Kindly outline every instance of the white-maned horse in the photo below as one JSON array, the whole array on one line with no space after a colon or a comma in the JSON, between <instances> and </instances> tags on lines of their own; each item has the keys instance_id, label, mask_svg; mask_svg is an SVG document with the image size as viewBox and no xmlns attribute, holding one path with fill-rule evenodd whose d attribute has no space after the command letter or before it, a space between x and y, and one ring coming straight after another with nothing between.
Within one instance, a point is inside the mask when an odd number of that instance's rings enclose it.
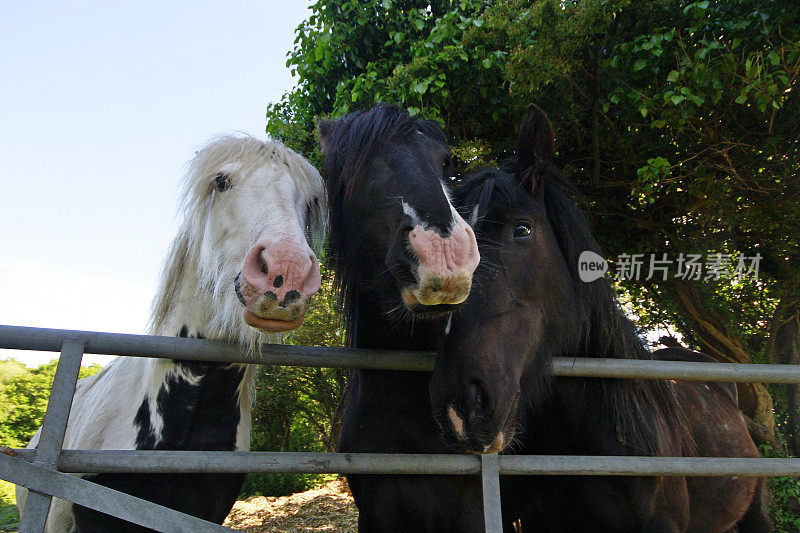
<instances>
[{"instance_id":1,"label":"white-maned horse","mask_svg":"<svg viewBox=\"0 0 800 533\"><path fill-rule=\"evenodd\" d=\"M217 339L255 346L260 342L277 340L279 333L300 326L311 296L320 288L320 266L307 240L321 240L327 215L322 179L316 169L305 159L282 144L243 136L224 136L211 141L191 160L182 196L183 222L166 258L148 329L150 334ZM254 367L247 365L120 357L108 364L99 374L79 381L63 446L70 449L249 450ZM235 501L244 480L244 474L90 474L83 478L221 524ZM53 499L46 529L47 533L150 531L62 500ZM27 491L17 488L18 507L23 510ZM28 446L35 447L40 437L38 431Z\"/></svg>"}]
</instances>

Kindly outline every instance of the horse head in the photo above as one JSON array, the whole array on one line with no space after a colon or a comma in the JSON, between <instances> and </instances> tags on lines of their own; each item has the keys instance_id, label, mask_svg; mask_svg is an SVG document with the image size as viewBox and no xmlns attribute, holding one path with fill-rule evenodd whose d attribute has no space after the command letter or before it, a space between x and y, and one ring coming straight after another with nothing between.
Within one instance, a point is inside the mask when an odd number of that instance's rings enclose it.
<instances>
[{"instance_id":1,"label":"horse head","mask_svg":"<svg viewBox=\"0 0 800 533\"><path fill-rule=\"evenodd\" d=\"M475 286L465 306L454 315L441 344L430 386L433 410L446 440L458 449L479 453L496 453L508 446L514 437L520 402L536 402L536 392L545 388L531 386L531 380L546 380L549 357L558 353L572 339L580 337L576 291L559 231L561 226L553 217L579 215L552 201L552 188L559 173L550 165L553 155L553 132L546 115L536 106L531 106L520 132L517 155L500 168L483 170L467 178L455 194L456 202L465 213L474 213L482 261L475 275ZM581 217L565 222L570 226L582 223Z\"/></svg>"},{"instance_id":2,"label":"horse head","mask_svg":"<svg viewBox=\"0 0 800 533\"><path fill-rule=\"evenodd\" d=\"M321 280L319 263L307 239L313 233L321 237L325 205L323 184L320 175L304 158L277 142L263 142L253 137L219 137L200 150L190 164L183 195L184 222L173 246L154 311L154 327L179 310L181 293L193 298L198 296L210 298L209 303L193 312L205 315L198 320L183 320L189 323L206 325L205 335L227 334L243 340L251 337L249 326L262 333L278 333L294 329L301 324L312 295L319 289Z\"/></svg>"},{"instance_id":3,"label":"horse head","mask_svg":"<svg viewBox=\"0 0 800 533\"><path fill-rule=\"evenodd\" d=\"M368 111L352 113L336 121L320 122L319 131L325 157L325 169L331 206L331 232L329 243L339 274L359 271L355 264L382 264L379 270L392 279L381 277L379 284L394 285L402 303L393 301L389 308L403 306L415 316L437 316L451 311L465 301L471 288L472 274L480 261L474 232L452 205L445 182L452 172L450 152L440 127L433 122L412 118L406 113L390 106L379 106ZM346 279L342 281L346 291L358 292L368 280Z\"/></svg>"}]
</instances>

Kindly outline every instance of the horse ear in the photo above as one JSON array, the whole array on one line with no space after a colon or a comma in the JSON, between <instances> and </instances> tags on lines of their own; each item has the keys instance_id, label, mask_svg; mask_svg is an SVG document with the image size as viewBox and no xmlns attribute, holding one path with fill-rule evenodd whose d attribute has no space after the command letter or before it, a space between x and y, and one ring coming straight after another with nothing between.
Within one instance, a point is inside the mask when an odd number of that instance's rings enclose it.
<instances>
[{"instance_id":1,"label":"horse ear","mask_svg":"<svg viewBox=\"0 0 800 533\"><path fill-rule=\"evenodd\" d=\"M318 134L319 141L322 148L323 152L327 152L329 147L330 136L333 130L335 123L335 121L320 119L322 118L316 118L315 121Z\"/></svg>"},{"instance_id":2,"label":"horse ear","mask_svg":"<svg viewBox=\"0 0 800 533\"><path fill-rule=\"evenodd\" d=\"M551 123L545 112L532 102L528 107L527 116L520 129L518 140L517 154L523 166L524 180L526 188L533 192L544 173L552 163L554 158L554 136Z\"/></svg>"}]
</instances>

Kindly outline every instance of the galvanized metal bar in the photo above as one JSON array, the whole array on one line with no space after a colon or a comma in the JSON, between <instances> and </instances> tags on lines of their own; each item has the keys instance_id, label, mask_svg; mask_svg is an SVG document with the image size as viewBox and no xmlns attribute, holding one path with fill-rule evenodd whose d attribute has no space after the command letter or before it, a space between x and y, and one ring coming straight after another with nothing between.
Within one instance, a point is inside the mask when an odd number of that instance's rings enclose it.
<instances>
[{"instance_id":1,"label":"galvanized metal bar","mask_svg":"<svg viewBox=\"0 0 800 533\"><path fill-rule=\"evenodd\" d=\"M791 383L800 382L800 365L745 364L735 363L705 363L670 361L632 360L597 358L553 358L553 373L558 376L567 377L622 378L668 379L698 381L751 382L766 383Z\"/></svg>"},{"instance_id":2,"label":"galvanized metal bar","mask_svg":"<svg viewBox=\"0 0 800 533\"><path fill-rule=\"evenodd\" d=\"M59 471L81 473L177 473L182 472L203 473L315 473L368 474L480 474L480 462L478 456L453 454L439 455L415 454L366 454L291 452L252 452L129 450L64 450L58 463ZM18 450L20 459L30 460L29 450Z\"/></svg>"},{"instance_id":3,"label":"galvanized metal bar","mask_svg":"<svg viewBox=\"0 0 800 533\"><path fill-rule=\"evenodd\" d=\"M476 456L463 454L358 454L290 452L153 451L133 450L63 450L57 466L61 472L90 473L102 472L115 473L177 473L181 472L202 473L329 473L352 474L440 474L475 475L481 472L480 459ZM800 458L664 457L500 455L499 460L500 475L632 475L729 476L733 475L756 476L800 476ZM19 459L33 461L32 450L17 450Z\"/></svg>"},{"instance_id":4,"label":"galvanized metal bar","mask_svg":"<svg viewBox=\"0 0 800 533\"><path fill-rule=\"evenodd\" d=\"M62 447L70 411L83 354L84 342L66 337L63 343L39 439L36 450L34 464L43 468L54 470ZM40 533L44 530L52 499L50 495L37 492L29 492L21 519L20 533Z\"/></svg>"},{"instance_id":5,"label":"galvanized metal bar","mask_svg":"<svg viewBox=\"0 0 800 533\"><path fill-rule=\"evenodd\" d=\"M46 467L54 467L62 447L84 351L84 341L69 338L64 341L54 378L47 409L44 417L39 441L36 448L37 452L35 461Z\"/></svg>"},{"instance_id":6,"label":"galvanized metal bar","mask_svg":"<svg viewBox=\"0 0 800 533\"><path fill-rule=\"evenodd\" d=\"M86 341L86 353L114 355L239 363L340 368L353 368L399 370L418 370L429 371L433 369L433 354L425 352L403 352L400 358L397 351L384 350L328 348L264 344L258 353L251 354L238 345L218 341L169 337L52 329L0 325L0 348L26 350L57 351L65 337L81 338Z\"/></svg>"},{"instance_id":7,"label":"galvanized metal bar","mask_svg":"<svg viewBox=\"0 0 800 533\"><path fill-rule=\"evenodd\" d=\"M800 458L740 458L718 457L637 457L597 456L524 456L502 455L500 459L500 473L506 475L568 475L657 476L800 476Z\"/></svg>"},{"instance_id":8,"label":"galvanized metal bar","mask_svg":"<svg viewBox=\"0 0 800 533\"><path fill-rule=\"evenodd\" d=\"M86 341L86 353L248 363L264 365L277 365L422 371L432 371L435 354L424 352L310 347L264 344L258 354L249 354L237 345L216 341L167 337L21 327L0 325L0 348L31 350L57 351L65 337L81 338ZM553 371L556 376L579 377L664 379L774 383L800 383L800 365L781 365L628 360L592 358L553 358Z\"/></svg>"},{"instance_id":9,"label":"galvanized metal bar","mask_svg":"<svg viewBox=\"0 0 800 533\"><path fill-rule=\"evenodd\" d=\"M481 472L483 505L485 529L486 533L502 533L503 529L501 505L501 501L499 473L499 463L497 454L481 455Z\"/></svg>"},{"instance_id":10,"label":"galvanized metal bar","mask_svg":"<svg viewBox=\"0 0 800 533\"><path fill-rule=\"evenodd\" d=\"M623 457L543 456L486 456L482 458L460 455L326 454L296 454L261 452L174 452L91 450L60 450L80 362L79 344L86 343L86 352L135 356L284 365L430 371L435 357L432 353L265 345L257 355L248 354L235 345L203 340L7 326L0 326L0 348L56 351L62 343L65 353L75 349L78 356L62 356L51 402L42 432L40 451L22 450L19 458L0 457L0 477L29 487L30 493L25 516L37 517L25 531L41 531L50 494L153 528L135 516L126 517L101 509L108 492L116 493L114 505L136 499L151 510L160 506L33 464L26 467L35 469L19 477L26 460L75 472L313 472L413 474L482 474L487 531L500 531L499 475L611 475L634 476L672 475L701 476L800 476L800 459ZM752 365L581 358L555 358L553 365L554 375L576 377L627 378L752 382L800 382L800 365ZM78 502L75 495L60 496L55 490L65 490L76 481L91 501ZM220 531L226 528L208 529L192 524L191 531ZM41 485L45 478L56 488ZM64 382L72 385L68 393L64 392ZM183 531L185 526L160 531ZM8 460L15 461L14 468L8 468ZM176 524L175 518L169 518L170 527ZM172 511L184 519L192 518Z\"/></svg>"},{"instance_id":11,"label":"galvanized metal bar","mask_svg":"<svg viewBox=\"0 0 800 533\"><path fill-rule=\"evenodd\" d=\"M42 533L46 527L46 523L52 499L50 494L29 490L25 502L25 506L21 518L19 533Z\"/></svg>"},{"instance_id":12,"label":"galvanized metal bar","mask_svg":"<svg viewBox=\"0 0 800 533\"><path fill-rule=\"evenodd\" d=\"M48 494L100 512L162 532L171 533L184 533L188 531L202 533L219 533L235 531L145 500L105 487L71 475L57 472L34 465L21 459L0 454L0 478L35 491Z\"/></svg>"}]
</instances>

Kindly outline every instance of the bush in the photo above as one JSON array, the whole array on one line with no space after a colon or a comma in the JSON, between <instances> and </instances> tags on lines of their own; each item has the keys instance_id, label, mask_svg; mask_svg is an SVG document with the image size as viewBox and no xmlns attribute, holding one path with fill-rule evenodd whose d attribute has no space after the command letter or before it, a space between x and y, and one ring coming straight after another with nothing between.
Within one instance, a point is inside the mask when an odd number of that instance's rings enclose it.
<instances>
[{"instance_id":1,"label":"bush","mask_svg":"<svg viewBox=\"0 0 800 533\"><path fill-rule=\"evenodd\" d=\"M0 362L0 444L14 448L24 447L33 436L42 422L47 405L57 364L56 360L35 368L29 368L14 360ZM87 367L81 367L79 377L83 378L93 375L101 369L100 365L94 364Z\"/></svg>"},{"instance_id":2,"label":"bush","mask_svg":"<svg viewBox=\"0 0 800 533\"><path fill-rule=\"evenodd\" d=\"M768 498L767 512L773 522L776 533L800 533L800 479L792 477L773 477L768 479L768 487L770 494ZM784 453L777 451L770 446L765 445L758 447L762 457L788 457Z\"/></svg>"},{"instance_id":3,"label":"bush","mask_svg":"<svg viewBox=\"0 0 800 533\"><path fill-rule=\"evenodd\" d=\"M800 480L792 477L775 477L769 479L768 485L772 496L772 500L769 504L767 509L775 527L775 532L795 533L800 532L800 507L798 498L800 497Z\"/></svg>"},{"instance_id":4,"label":"bush","mask_svg":"<svg viewBox=\"0 0 800 533\"><path fill-rule=\"evenodd\" d=\"M298 391L286 377L285 372L291 374L294 369L277 367L270 369L259 371L257 399L253 411L253 432L251 436L251 447L252 451L313 452L325 451L317 432L309 424L307 420L299 416L304 404L308 404L308 399ZM281 496L304 491L322 482L324 476L307 474L249 474L242 490L241 498L255 495L274 496Z\"/></svg>"}]
</instances>

